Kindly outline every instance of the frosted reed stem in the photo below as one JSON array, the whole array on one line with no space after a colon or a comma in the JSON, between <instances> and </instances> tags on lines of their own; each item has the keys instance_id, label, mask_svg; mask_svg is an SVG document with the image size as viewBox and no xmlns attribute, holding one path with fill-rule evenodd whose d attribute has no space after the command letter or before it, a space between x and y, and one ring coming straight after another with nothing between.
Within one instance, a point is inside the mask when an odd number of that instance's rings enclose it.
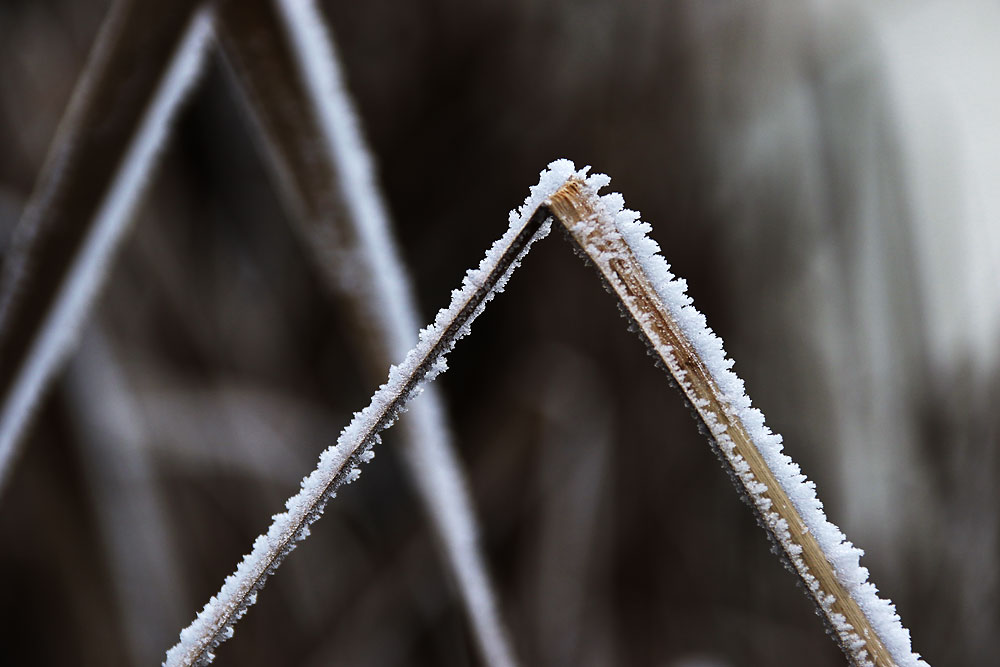
<instances>
[{"instance_id":1,"label":"frosted reed stem","mask_svg":"<svg viewBox=\"0 0 1000 667\"><path fill-rule=\"evenodd\" d=\"M704 427L717 454L750 504L760 523L811 596L848 659L857 666L894 667L898 664L883 641L882 634L861 606L871 600L865 593L875 594L872 585L862 581L850 591L833 564L835 557L828 556L809 527L818 517L805 518L788 494L783 483L772 469L741 416L741 410L719 386L718 372L704 359L690 336L690 326L680 326L649 274L649 264L642 262L615 222L615 215L587 182L573 178L549 199L550 210L595 267L647 344L672 377ZM812 486L800 474L794 483ZM909 652L908 632L904 658L915 658ZM702 324L698 333L715 336ZM756 430L763 427L762 416Z\"/></svg>"}]
</instances>

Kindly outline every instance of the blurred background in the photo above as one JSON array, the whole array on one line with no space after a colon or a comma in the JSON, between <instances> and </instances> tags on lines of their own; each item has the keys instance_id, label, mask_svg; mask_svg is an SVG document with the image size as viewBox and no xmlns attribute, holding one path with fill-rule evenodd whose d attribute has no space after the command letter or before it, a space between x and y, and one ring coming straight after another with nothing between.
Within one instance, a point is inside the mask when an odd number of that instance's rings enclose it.
<instances>
[{"instance_id":1,"label":"blurred background","mask_svg":"<svg viewBox=\"0 0 1000 667\"><path fill-rule=\"evenodd\" d=\"M1000 438L1000 80L1000 5L982 0L738 0L487 2L323 2L393 218L397 239L427 322L496 237L548 161L562 156L610 175L630 208L638 209L732 357L753 398L817 488L831 519L868 553L862 561L912 632L914 648L933 665L984 665L997 656ZM10 665L155 664L210 595L375 387L360 369L350 330L293 231L232 78L215 53L179 120L82 342L40 409L0 503L0 570L6 573L0 613L0 661ZM480 535L516 651L525 665L840 665L844 660L791 575L783 569L684 407L589 269L557 234L537 247L449 359L451 370L439 380L480 519ZM342 491L218 654L218 665L479 665L459 601L390 433L358 483ZM6 0L0 7L0 247L8 243L109 3L105 0Z\"/></svg>"}]
</instances>

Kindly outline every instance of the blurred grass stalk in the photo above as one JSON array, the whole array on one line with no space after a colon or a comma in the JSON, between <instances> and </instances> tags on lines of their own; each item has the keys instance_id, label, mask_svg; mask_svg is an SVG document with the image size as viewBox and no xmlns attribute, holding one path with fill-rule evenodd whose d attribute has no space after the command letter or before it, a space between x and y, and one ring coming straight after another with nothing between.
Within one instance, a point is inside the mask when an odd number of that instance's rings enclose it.
<instances>
[{"instance_id":1,"label":"blurred grass stalk","mask_svg":"<svg viewBox=\"0 0 1000 667\"><path fill-rule=\"evenodd\" d=\"M156 159L171 124L203 65L210 28L207 14L192 0L152 4L127 0L119 0L112 7L100 31L14 235L0 279L0 493L7 479L36 405L73 346L100 288L156 165Z\"/></svg>"},{"instance_id":2,"label":"blurred grass stalk","mask_svg":"<svg viewBox=\"0 0 1000 667\"><path fill-rule=\"evenodd\" d=\"M155 664L170 628L183 617L186 600L177 549L167 518L168 514L150 444L154 440L139 403L140 399L107 334L99 325L92 325L87 331L67 373L72 421L81 445L80 450L86 480L95 503L96 513L121 617L126 632L123 639L133 664Z\"/></svg>"}]
</instances>

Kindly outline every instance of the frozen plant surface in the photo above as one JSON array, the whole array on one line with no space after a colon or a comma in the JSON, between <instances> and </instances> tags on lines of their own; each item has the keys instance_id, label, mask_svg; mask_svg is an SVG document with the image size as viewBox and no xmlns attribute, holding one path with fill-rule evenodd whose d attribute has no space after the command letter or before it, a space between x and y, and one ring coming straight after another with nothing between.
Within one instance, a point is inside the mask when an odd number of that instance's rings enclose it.
<instances>
[{"instance_id":1,"label":"frozen plant surface","mask_svg":"<svg viewBox=\"0 0 1000 667\"><path fill-rule=\"evenodd\" d=\"M611 178L601 174L586 176L586 169L576 174L576 212L560 216L560 206L553 203L553 211L615 290L616 281L624 288L621 267L636 263L679 332L679 345L668 344L656 331L655 313L641 308L629 289L621 289L619 298L700 415L735 477L745 490L768 531L776 539L826 615L845 650L858 665L875 665L875 647L866 642L867 630L853 627L834 607L837 601L832 591L824 589L821 572L810 572L802 553L808 539L797 539L790 529L788 520L800 520L805 525L800 534L814 538L838 582L856 603L897 665L908 667L927 664L912 652L909 632L902 625L893 603L878 596L876 587L868 579L868 570L859 564L862 551L847 540L841 530L827 519L812 483L783 451L781 436L772 433L746 393L743 381L732 371L733 361L726 356L721 339L712 332L686 292L686 281L673 275L656 242L649 238L650 224L641 221L638 213L624 208L624 200L618 193L599 195L598 191L609 184ZM769 489L762 474L755 475L748 460L754 451L738 450L731 433L734 423L741 426L773 479L794 506L798 517L779 514L775 499L778 489ZM694 387L688 372L676 363L682 346L693 348L695 364L704 368L711 381L706 385L721 406L722 414L711 412L710 401ZM572 164L561 169L574 171Z\"/></svg>"},{"instance_id":2,"label":"frozen plant surface","mask_svg":"<svg viewBox=\"0 0 1000 667\"><path fill-rule=\"evenodd\" d=\"M548 234L550 221L542 204L574 173L571 162L559 161L542 173L539 184L533 187L523 206L509 215L509 229L490 249L477 268L467 271L460 288L453 291L450 305L438 312L433 324L421 331L417 345L400 364L391 368L388 381L377 390L367 408L356 414L336 443L321 454L317 468L302 481L300 491L286 502L286 511L275 515L268 531L256 539L251 552L242 559L234 573L227 577L220 591L210 599L192 623L180 633L180 641L168 651L164 664L168 666L209 664L214 658L213 650L223 641L231 637L235 623L254 602L266 579L296 545L309 534L309 525L319 518L327 502L341 484L355 481L360 474L360 463L370 461L380 431L390 426L408 401L421 391L422 384L432 380L447 368L445 356L469 330L471 324L494 296L502 290L510 276L534 242Z\"/></svg>"},{"instance_id":3,"label":"frozen plant surface","mask_svg":"<svg viewBox=\"0 0 1000 667\"><path fill-rule=\"evenodd\" d=\"M276 515L269 531L255 540L253 548L168 653L165 665L208 664L217 645L233 635L233 625L254 601L265 580L307 531L341 483L354 481L360 474L359 463L370 460L379 432L390 425L422 385L447 368L445 357L494 295L500 291L534 241L549 233L550 214L557 218L593 262L696 409L731 473L747 494L762 523L806 585L851 661L861 666L927 667L912 650L909 635L890 601L880 598L859 559L862 554L825 515L814 486L783 451L781 438L767 429L761 412L753 407L720 342L686 293L686 283L673 275L637 213L626 209L620 194L598 195L611 180L605 175L588 175L589 167L578 171L567 159L551 163L519 210L511 212L509 229L491 248L477 269L468 271L450 303L420 335L419 342L400 365L391 368L388 381L374 394L371 403L343 430L337 443L322 453L318 467L302 481L301 491L286 502L287 511Z\"/></svg>"}]
</instances>

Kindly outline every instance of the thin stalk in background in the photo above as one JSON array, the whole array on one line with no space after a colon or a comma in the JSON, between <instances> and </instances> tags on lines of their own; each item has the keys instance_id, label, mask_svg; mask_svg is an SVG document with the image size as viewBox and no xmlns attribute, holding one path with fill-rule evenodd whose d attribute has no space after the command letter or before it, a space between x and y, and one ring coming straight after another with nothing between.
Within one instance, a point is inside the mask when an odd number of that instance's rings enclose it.
<instances>
[{"instance_id":1,"label":"thin stalk in background","mask_svg":"<svg viewBox=\"0 0 1000 667\"><path fill-rule=\"evenodd\" d=\"M172 121L203 64L210 28L206 10L196 12L193 0L163 3L149 3L121 0L113 5L104 23L56 135L42 171L16 230L0 278L0 492L10 472L18 446L38 401L69 352L101 286L151 174L157 154Z\"/></svg>"},{"instance_id":2,"label":"thin stalk in background","mask_svg":"<svg viewBox=\"0 0 1000 667\"><path fill-rule=\"evenodd\" d=\"M411 285L392 239L387 211L376 183L373 163L364 141L325 21L311 0L226 0L217 4L217 32L219 43L260 140L269 167L300 238L319 273L352 324L354 345L363 352L364 368L374 387L390 364L403 358L414 342L420 324ZM404 458L454 577L482 657L492 667L511 667L516 662L497 608L496 599L478 543L475 514L453 446L443 402L437 391L430 387L402 421Z\"/></svg>"},{"instance_id":3,"label":"thin stalk in background","mask_svg":"<svg viewBox=\"0 0 1000 667\"><path fill-rule=\"evenodd\" d=\"M603 527L609 504L614 502L610 491L614 457L615 423L614 405L592 359L555 344L538 352L539 359L530 376L521 380L524 386L533 388L527 398L540 410L540 450L537 454L538 466L537 508L531 510L539 519L536 578L530 589L534 593L535 620L532 628L540 651L538 664L587 666L621 664L615 656L608 617L598 614L594 604L612 584L601 546L608 539Z\"/></svg>"},{"instance_id":4,"label":"thin stalk in background","mask_svg":"<svg viewBox=\"0 0 1000 667\"><path fill-rule=\"evenodd\" d=\"M181 570L166 514L166 508L150 445L153 438L135 390L112 342L100 326L92 325L87 331L67 370L65 383L70 393L71 418L81 444L80 455L107 557L120 613L126 633L124 639L134 665L154 664L168 633L185 614Z\"/></svg>"}]
</instances>

